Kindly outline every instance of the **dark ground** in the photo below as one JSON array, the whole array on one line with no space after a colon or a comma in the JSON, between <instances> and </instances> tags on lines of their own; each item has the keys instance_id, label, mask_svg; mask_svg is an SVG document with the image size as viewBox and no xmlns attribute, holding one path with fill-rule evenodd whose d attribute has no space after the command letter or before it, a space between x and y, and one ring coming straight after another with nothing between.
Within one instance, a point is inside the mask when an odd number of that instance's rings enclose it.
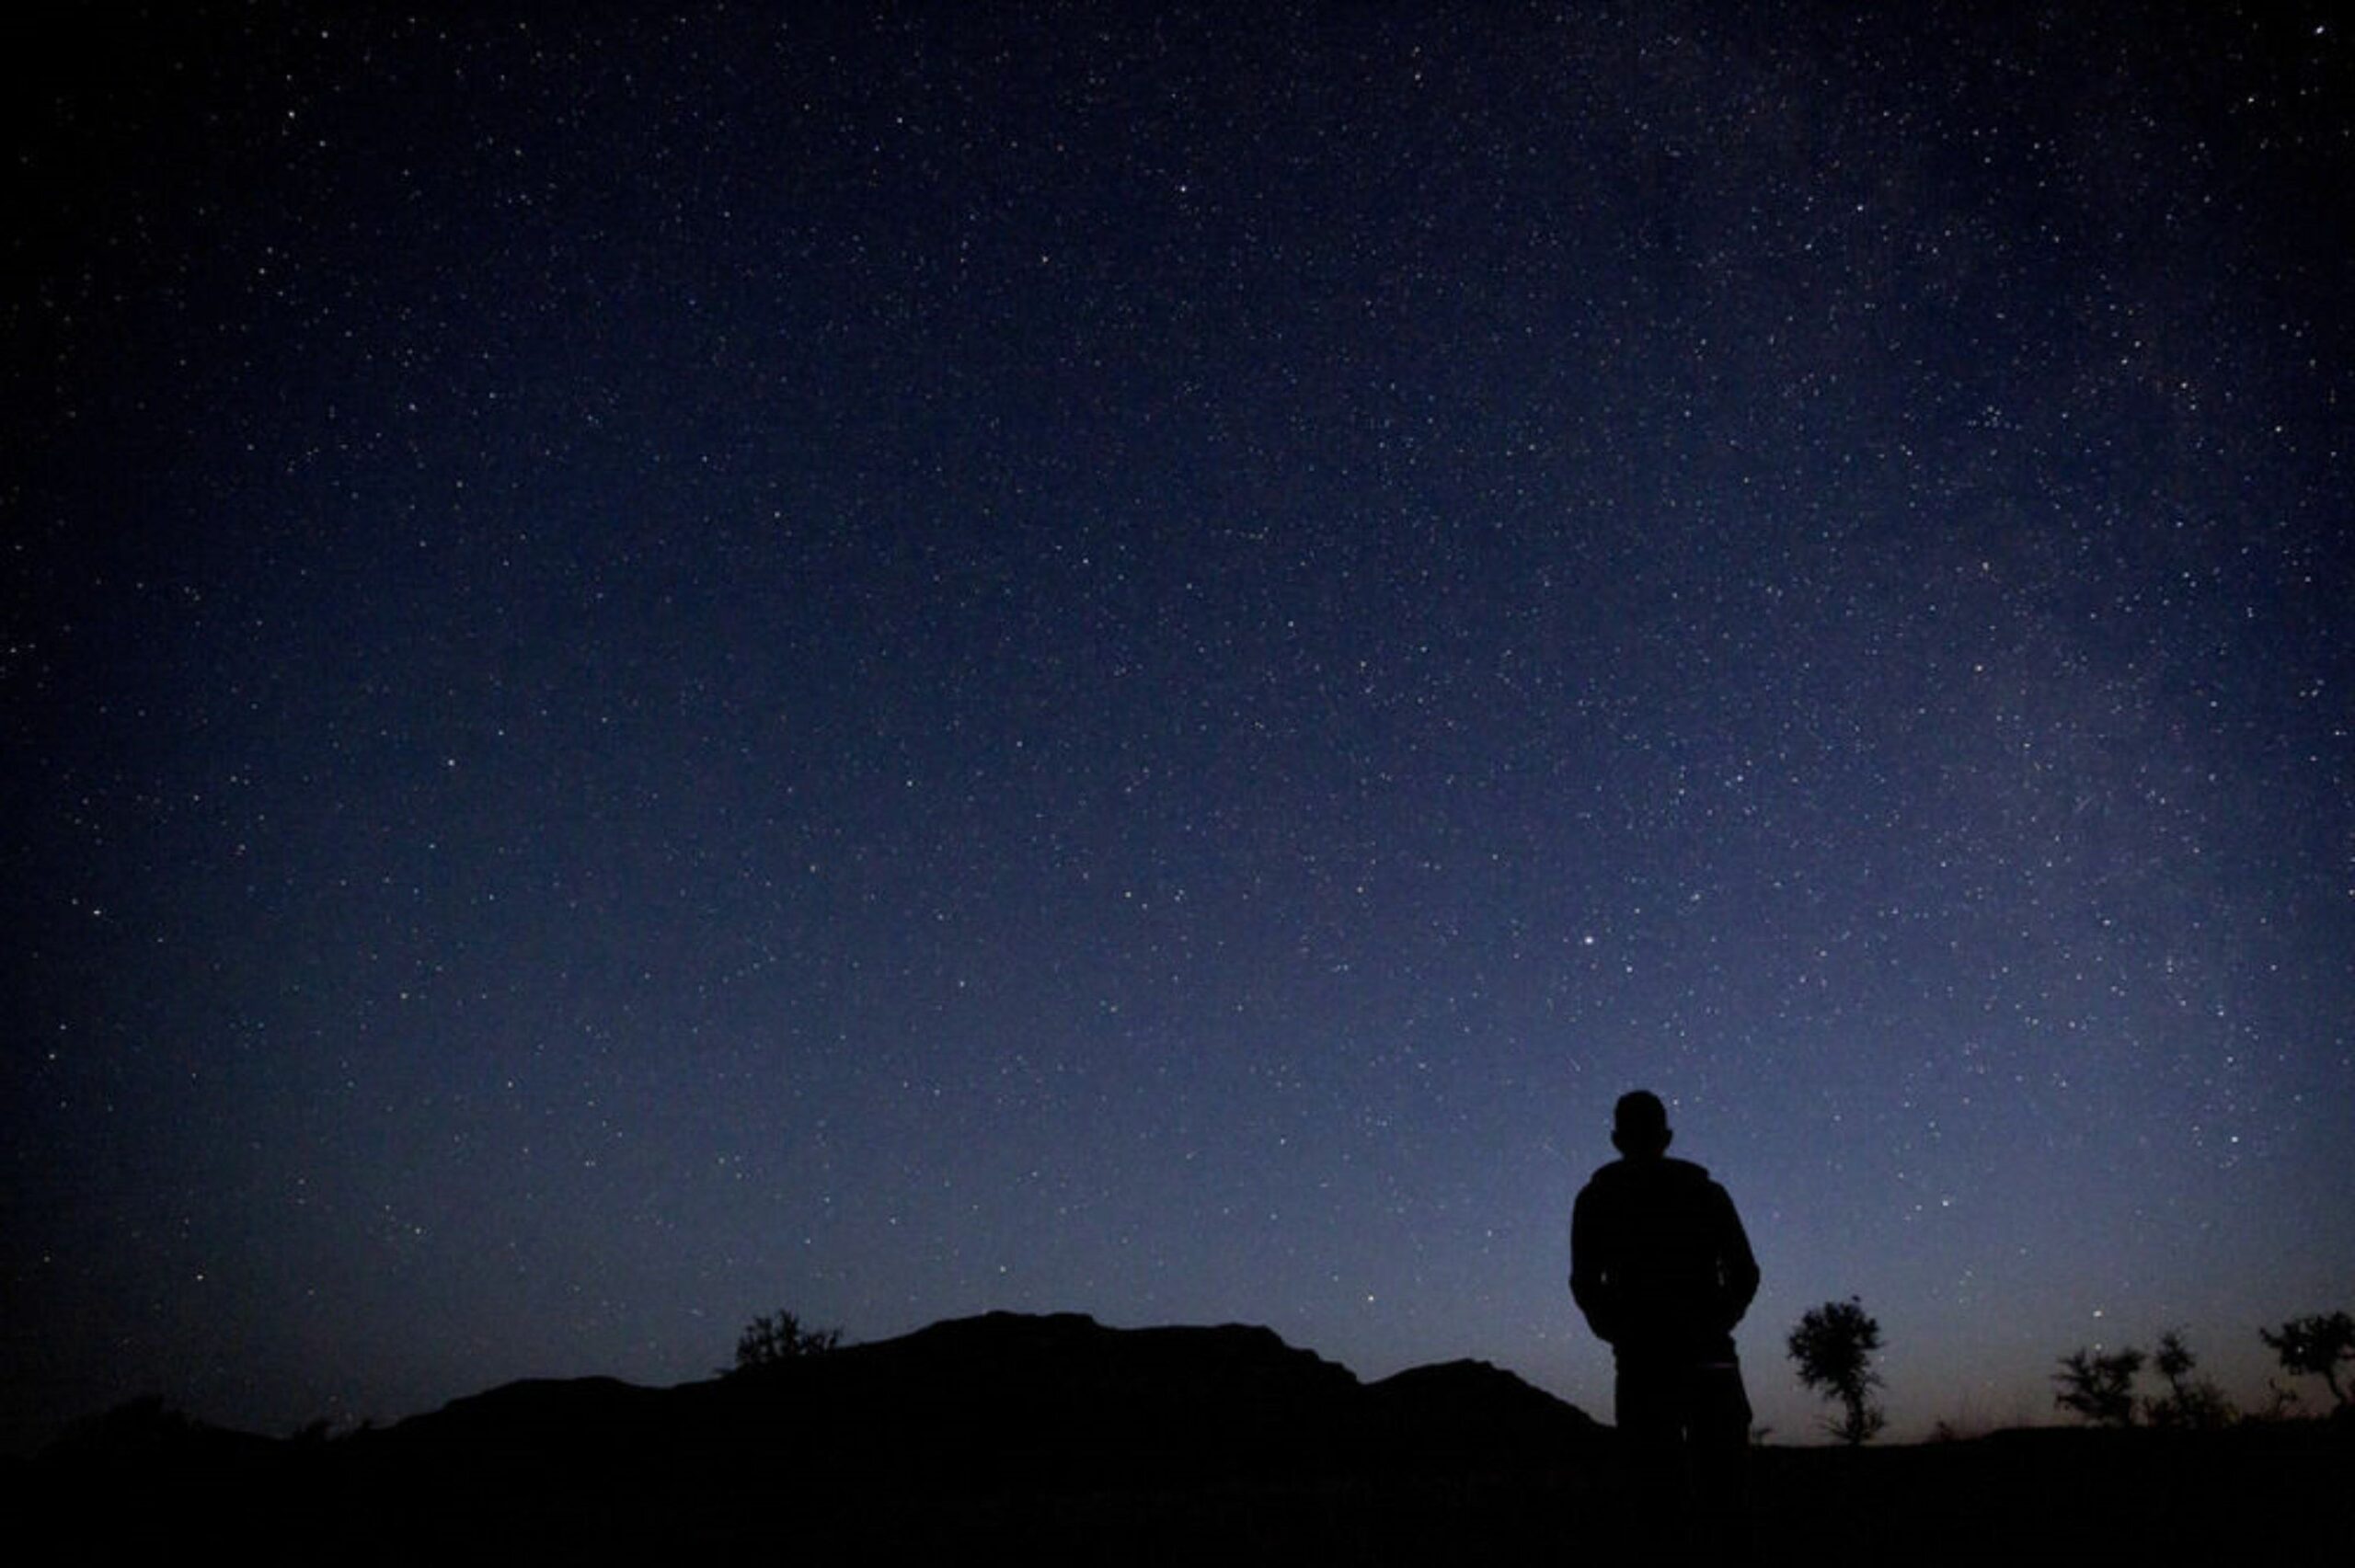
<instances>
[{"instance_id":1,"label":"dark ground","mask_svg":"<svg viewBox=\"0 0 2355 1568\"><path fill-rule=\"evenodd\" d=\"M1628 1517L1610 1434L1571 1408L1480 1362L1423 1368L1371 1385L1259 1328L1106 1330L1084 1319L993 1315L752 1375L659 1391L603 1379L513 1384L380 1431L276 1440L211 1429L151 1403L123 1407L6 1471L0 1505L51 1560L129 1562L213 1552L236 1562L920 1562L994 1552L1025 1562L1558 1562L1676 1560L1678 1542ZM1751 1474L1755 1556L1761 1562L1955 1563L1997 1561L2344 1562L2346 1482L2355 1469L2355 1423L2257 1423L2210 1434L2037 1429L1911 1448L1756 1449Z\"/></svg>"}]
</instances>

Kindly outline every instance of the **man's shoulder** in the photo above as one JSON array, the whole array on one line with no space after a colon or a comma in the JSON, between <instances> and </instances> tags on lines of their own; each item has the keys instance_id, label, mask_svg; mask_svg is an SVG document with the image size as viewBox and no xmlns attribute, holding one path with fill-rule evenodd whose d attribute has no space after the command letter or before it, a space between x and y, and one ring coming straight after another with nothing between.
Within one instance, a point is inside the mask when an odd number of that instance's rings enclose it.
<instances>
[{"instance_id":1,"label":"man's shoulder","mask_svg":"<svg viewBox=\"0 0 2355 1568\"><path fill-rule=\"evenodd\" d=\"M1591 1194L1606 1194L1615 1190L1623 1190L1633 1185L1640 1185L1643 1179L1637 1169L1637 1162L1622 1158L1603 1164L1591 1172L1580 1192L1581 1198Z\"/></svg>"},{"instance_id":2,"label":"man's shoulder","mask_svg":"<svg viewBox=\"0 0 2355 1568\"><path fill-rule=\"evenodd\" d=\"M1620 1160L1597 1169L1579 1196L1579 1206L1604 1212L1687 1211L1696 1209L1733 1209L1731 1196L1711 1177L1706 1168L1693 1162L1662 1158L1639 1161Z\"/></svg>"},{"instance_id":3,"label":"man's shoulder","mask_svg":"<svg viewBox=\"0 0 2355 1568\"><path fill-rule=\"evenodd\" d=\"M1622 1158L1594 1170L1578 1196L1580 1203L1643 1203L1675 1200L1675 1195L1702 1195L1723 1192L1709 1176L1706 1168L1688 1161L1660 1158L1631 1160Z\"/></svg>"},{"instance_id":4,"label":"man's shoulder","mask_svg":"<svg viewBox=\"0 0 2355 1568\"><path fill-rule=\"evenodd\" d=\"M1686 1160L1662 1156L1645 1159L1620 1158L1596 1169L1589 1178L1588 1187L1630 1185L1714 1185L1706 1167Z\"/></svg>"}]
</instances>

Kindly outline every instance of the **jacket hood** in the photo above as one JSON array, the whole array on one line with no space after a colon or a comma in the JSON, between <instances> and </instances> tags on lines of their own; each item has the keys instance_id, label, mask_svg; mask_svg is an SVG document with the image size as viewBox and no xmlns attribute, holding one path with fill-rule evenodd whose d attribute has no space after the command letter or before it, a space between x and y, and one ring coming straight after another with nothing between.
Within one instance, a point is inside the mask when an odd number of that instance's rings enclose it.
<instances>
[{"instance_id":1,"label":"jacket hood","mask_svg":"<svg viewBox=\"0 0 2355 1568\"><path fill-rule=\"evenodd\" d=\"M1696 1185L1705 1185L1710 1180L1708 1170L1700 1164L1682 1159L1662 1156L1638 1159L1622 1158L1600 1167L1591 1179L1599 1183L1643 1182Z\"/></svg>"}]
</instances>

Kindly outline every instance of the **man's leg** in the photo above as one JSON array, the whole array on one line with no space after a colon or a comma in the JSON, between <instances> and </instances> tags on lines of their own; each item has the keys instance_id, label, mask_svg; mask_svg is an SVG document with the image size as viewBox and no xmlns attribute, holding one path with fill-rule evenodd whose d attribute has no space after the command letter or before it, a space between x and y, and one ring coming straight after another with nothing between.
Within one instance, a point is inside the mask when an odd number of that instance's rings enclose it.
<instances>
[{"instance_id":1,"label":"man's leg","mask_svg":"<svg viewBox=\"0 0 2355 1568\"><path fill-rule=\"evenodd\" d=\"M1746 1556L1750 1537L1746 1474L1752 1412L1738 1364L1730 1361L1694 1368L1688 1387L1688 1425L1697 1516L1712 1546L1723 1560Z\"/></svg>"},{"instance_id":2,"label":"man's leg","mask_svg":"<svg viewBox=\"0 0 2355 1568\"><path fill-rule=\"evenodd\" d=\"M1686 1368L1678 1366L1622 1362L1617 1370L1614 1411L1620 1443L1632 1485L1633 1527L1639 1540L1676 1539L1683 1528Z\"/></svg>"}]
</instances>

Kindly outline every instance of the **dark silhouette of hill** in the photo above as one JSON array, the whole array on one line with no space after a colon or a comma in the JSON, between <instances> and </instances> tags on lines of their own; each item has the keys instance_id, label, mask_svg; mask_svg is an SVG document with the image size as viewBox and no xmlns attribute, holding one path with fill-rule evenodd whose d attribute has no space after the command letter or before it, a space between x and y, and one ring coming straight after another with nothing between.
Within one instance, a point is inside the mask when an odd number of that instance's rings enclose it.
<instances>
[{"instance_id":1,"label":"dark silhouette of hill","mask_svg":"<svg viewBox=\"0 0 2355 1568\"><path fill-rule=\"evenodd\" d=\"M1482 1362L1421 1368L1367 1387L1342 1368L1256 1326L1109 1329L1084 1316L994 1314L938 1323L908 1335L669 1390L647 1390L603 1379L511 1384L404 1422L366 1442L404 1456L462 1452L472 1459L592 1465L693 1450L699 1464L727 1470L752 1454L841 1484L883 1471L966 1488L1141 1474L1189 1479L1355 1471L1479 1450L1568 1454L1598 1440L1600 1427L1574 1408Z\"/></svg>"},{"instance_id":2,"label":"dark silhouette of hill","mask_svg":"<svg viewBox=\"0 0 2355 1568\"><path fill-rule=\"evenodd\" d=\"M5 1503L26 1539L72 1539L77 1560L105 1562L216 1549L239 1560L623 1562L796 1556L817 1561L902 1562L995 1548L1024 1562L1493 1562L1614 1556L1657 1539L1626 1528L1611 1436L1574 1408L1483 1362L1419 1368L1371 1384L1259 1327L1109 1329L1085 1317L992 1314L708 1381L657 1390L600 1378L511 1383L377 1431L280 1441L213 1429L148 1402L109 1413L6 1472ZM2349 1424L2310 1423L2211 1433L2039 1431L1912 1448L1762 1451L1753 1471L1762 1555L1803 1550L1815 1561L1964 1562L2007 1550L2174 1562L2189 1547L2286 1562L2332 1561L2327 1504L2355 1452Z\"/></svg>"},{"instance_id":3,"label":"dark silhouette of hill","mask_svg":"<svg viewBox=\"0 0 2355 1568\"><path fill-rule=\"evenodd\" d=\"M1607 1438L1606 1432L1582 1412L1484 1361L1460 1360L1408 1369L1369 1386L1371 1415L1380 1451L1426 1461L1438 1458L1505 1459L1535 1454L1592 1454Z\"/></svg>"},{"instance_id":4,"label":"dark silhouette of hill","mask_svg":"<svg viewBox=\"0 0 2355 1568\"><path fill-rule=\"evenodd\" d=\"M1020 1544L1031 1558L1185 1561L1211 1551L1251 1557L1305 1549L1341 1532L1372 1547L1385 1514L1406 1528L1419 1493L1490 1466L1530 1475L1593 1456L1605 1434L1576 1409L1482 1362L1421 1368L1373 1385L1260 1327L1107 1328L1084 1316L994 1313L704 1382L656 1390L601 1378L513 1382L381 1429L330 1441L278 1442L208 1428L150 1404L112 1413L18 1471L18 1517L52 1511L72 1494L124 1555L210 1541L246 1557L328 1548L339 1559L393 1562L454 1553L618 1561L654 1552L773 1552L784 1545L825 1558L890 1559L970 1549L977 1536ZM106 1505L112 1494L143 1498L135 1512Z\"/></svg>"}]
</instances>

